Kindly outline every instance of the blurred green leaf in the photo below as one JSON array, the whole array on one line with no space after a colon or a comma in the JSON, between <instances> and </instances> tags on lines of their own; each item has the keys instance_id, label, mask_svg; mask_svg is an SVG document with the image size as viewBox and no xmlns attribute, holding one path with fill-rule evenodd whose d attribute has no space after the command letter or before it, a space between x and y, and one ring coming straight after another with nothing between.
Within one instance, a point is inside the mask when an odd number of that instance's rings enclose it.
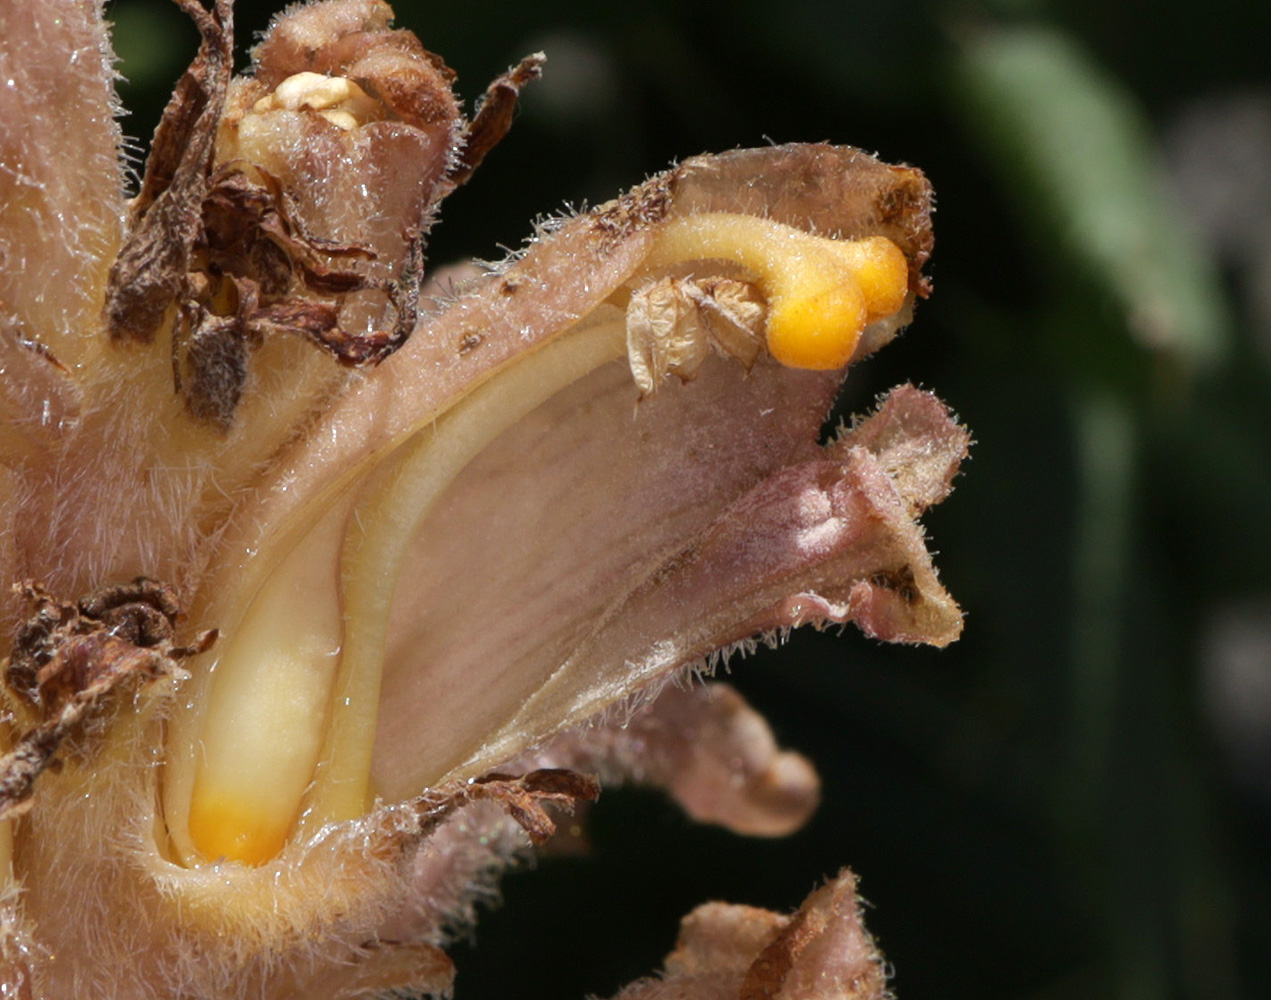
<instances>
[{"instance_id":1,"label":"blurred green leaf","mask_svg":"<svg viewBox=\"0 0 1271 1000\"><path fill-rule=\"evenodd\" d=\"M1120 83L1101 70L1072 37L1055 29L1030 27L979 30L968 37L959 52L962 95L972 129L984 141L1004 181L1051 241L1113 295L1124 312L1126 325L1141 346L1171 355L1190 367L1209 366L1225 353L1229 321L1215 266L1189 231L1163 177L1151 132L1141 108Z\"/></svg>"},{"instance_id":2,"label":"blurred green leaf","mask_svg":"<svg viewBox=\"0 0 1271 1000\"><path fill-rule=\"evenodd\" d=\"M188 20L173 3L112 3L106 12L112 24L112 41L122 75L131 87L138 90L150 87L170 87L192 56L197 37ZM190 51L176 43L189 43Z\"/></svg>"}]
</instances>

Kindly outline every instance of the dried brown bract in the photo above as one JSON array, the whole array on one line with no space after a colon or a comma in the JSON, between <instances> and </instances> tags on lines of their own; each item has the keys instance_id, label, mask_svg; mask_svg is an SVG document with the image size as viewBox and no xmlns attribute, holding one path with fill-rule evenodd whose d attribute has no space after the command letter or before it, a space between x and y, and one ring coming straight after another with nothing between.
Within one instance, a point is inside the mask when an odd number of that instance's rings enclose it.
<instances>
[{"instance_id":1,"label":"dried brown bract","mask_svg":"<svg viewBox=\"0 0 1271 1000\"><path fill-rule=\"evenodd\" d=\"M177 311L171 329L174 380L192 415L228 428L247 380L249 356L266 335L291 334L306 338L347 365L376 365L402 346L416 325L425 233L438 200L467 179L509 128L520 89L541 73L542 56L530 56L491 84L472 123L466 123L449 88L454 74L408 32L390 30L387 5L356 0L293 15L274 30L257 51L257 73L230 92L233 36L231 3L218 0L209 12L196 0L178 0L203 34L200 49L164 112L106 291L105 320L112 339L150 342ZM335 263L378 258L372 244L317 235L305 226L304 209L289 186L298 182L287 148L261 142L261 129L244 122L280 114L301 118L282 125L317 144L339 144L347 138L330 133L369 131L368 142L413 143L434 162L423 163L425 190L399 222L405 246L399 271L392 279ZM378 289L389 307L370 330L341 326L347 294Z\"/></svg>"},{"instance_id":2,"label":"dried brown bract","mask_svg":"<svg viewBox=\"0 0 1271 1000\"><path fill-rule=\"evenodd\" d=\"M0 443L0 573L18 588L1 596L6 712L0 723L0 993L51 998L374 997L390 990L444 994L454 972L442 949L508 863L553 834L553 811L595 798L600 783L637 782L665 789L692 816L751 836L782 836L806 822L821 794L813 764L778 745L762 717L726 685L678 683L758 636L776 642L789 627L852 623L880 640L945 644L959 636L962 613L940 583L916 518L948 493L969 438L936 397L904 385L828 443L819 437L848 365L887 343L928 292L931 191L921 173L842 146L794 145L692 158L592 212L540 228L522 254L421 306L424 237L440 200L470 175L507 129L519 90L541 72L542 56L530 56L491 84L469 122L452 90L454 75L376 0L331 0L288 9L258 43L250 75L232 77L232 7L181 0L203 39L161 122L137 197L125 200L106 30L95 3L0 4ZM634 985L628 996L813 998L880 995L881 970L844 874L790 918L722 905L692 915L663 981Z\"/></svg>"},{"instance_id":3,"label":"dried brown bract","mask_svg":"<svg viewBox=\"0 0 1271 1000\"><path fill-rule=\"evenodd\" d=\"M217 127L222 115L232 67L233 26L230 0L219 0L210 14L197 0L179 0L179 4L194 20L203 38L196 58L178 84L154 138L140 191L130 207L127 236L111 269L104 310L107 328L112 339L130 339L150 343L181 294L191 262L191 251L200 232L203 204L212 162Z\"/></svg>"},{"instance_id":4,"label":"dried brown bract","mask_svg":"<svg viewBox=\"0 0 1271 1000\"><path fill-rule=\"evenodd\" d=\"M543 844L555 833L555 825L542 806L546 803L572 808L575 803L595 801L599 796L600 786L595 778L565 769L543 768L517 776L494 772L477 779L431 790L418 801L425 820L421 833L425 835L436 829L456 811L475 802L487 801L499 804L525 832L533 844Z\"/></svg>"},{"instance_id":5,"label":"dried brown bract","mask_svg":"<svg viewBox=\"0 0 1271 1000\"><path fill-rule=\"evenodd\" d=\"M4 686L19 702L11 707L17 719L27 720L31 726L17 737L11 750L0 758L0 820L14 818L29 808L34 783L42 772L56 763L55 756L65 739L84 728L90 711L102 708L106 697L128 686L135 687L176 674L180 660L208 651L216 638L214 630L201 634L190 647L173 643L179 610L173 589L140 577L129 584L103 587L72 605L58 601L36 584L28 582L15 588L35 607L31 616L18 627L4 672Z\"/></svg>"}]
</instances>

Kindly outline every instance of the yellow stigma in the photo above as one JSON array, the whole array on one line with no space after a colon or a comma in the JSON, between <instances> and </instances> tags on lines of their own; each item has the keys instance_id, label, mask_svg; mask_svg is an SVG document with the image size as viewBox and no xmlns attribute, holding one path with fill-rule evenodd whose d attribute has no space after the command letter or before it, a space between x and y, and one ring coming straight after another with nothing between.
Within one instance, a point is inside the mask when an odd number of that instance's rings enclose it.
<instances>
[{"instance_id":1,"label":"yellow stigma","mask_svg":"<svg viewBox=\"0 0 1271 1000\"><path fill-rule=\"evenodd\" d=\"M782 364L797 368L828 370L844 367L852 356L865 326L894 315L903 307L907 295L909 270L905 255L892 241L880 235L854 241L826 239L783 224L751 216L723 213L712 213L671 220L662 227L647 266L663 267L693 259L726 259L737 263L757 275L757 283L768 304L766 338L769 351Z\"/></svg>"}]
</instances>

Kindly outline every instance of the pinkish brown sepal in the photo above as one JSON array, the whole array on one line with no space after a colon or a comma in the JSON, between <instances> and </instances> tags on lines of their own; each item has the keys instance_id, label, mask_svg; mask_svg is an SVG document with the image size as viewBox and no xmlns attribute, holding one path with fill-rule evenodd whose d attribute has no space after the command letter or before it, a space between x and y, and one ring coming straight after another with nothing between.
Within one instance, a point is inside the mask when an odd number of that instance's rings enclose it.
<instances>
[{"instance_id":1,"label":"pinkish brown sepal","mask_svg":"<svg viewBox=\"0 0 1271 1000\"><path fill-rule=\"evenodd\" d=\"M613 1000L883 1000L887 997L885 965L861 919L855 876L845 870L832 881L810 895L793 915L785 916L748 906L709 903L699 907L682 920L679 939L659 978L639 981L620 992Z\"/></svg>"}]
</instances>

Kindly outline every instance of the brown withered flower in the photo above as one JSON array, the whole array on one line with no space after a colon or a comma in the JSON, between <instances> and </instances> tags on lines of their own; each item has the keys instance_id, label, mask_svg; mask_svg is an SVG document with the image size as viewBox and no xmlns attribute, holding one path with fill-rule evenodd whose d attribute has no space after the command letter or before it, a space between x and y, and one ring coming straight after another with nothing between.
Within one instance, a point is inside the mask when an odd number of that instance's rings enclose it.
<instances>
[{"instance_id":1,"label":"brown withered flower","mask_svg":"<svg viewBox=\"0 0 1271 1000\"><path fill-rule=\"evenodd\" d=\"M905 386L824 445L817 438L848 364L889 341L927 290L931 193L921 174L845 147L787 146L693 158L590 213L540 226L521 255L449 289L424 277L423 241L440 199L468 178L509 126L518 92L541 71L534 55L491 83L470 122L452 93L453 74L376 0L329 0L288 10L255 47L252 73L233 78L230 0L176 0L200 28L201 47L162 118L138 193L126 201L107 32L97 2L0 3L0 575L7 583L0 803L0 995L31 997L349 997L448 990L453 968L441 949L503 864L554 831L550 810L595 797L600 783L632 781L665 788L694 818L765 837L795 830L817 804L818 779L806 759L778 748L762 719L725 684L668 684L753 636L848 620L883 640L945 644L960 632L960 612L939 584L915 518L946 495L968 439L933 396ZM853 878L844 872L790 917L714 903L692 913L661 977L631 985L623 997L879 997L885 989L880 961L859 921Z\"/></svg>"}]
</instances>

